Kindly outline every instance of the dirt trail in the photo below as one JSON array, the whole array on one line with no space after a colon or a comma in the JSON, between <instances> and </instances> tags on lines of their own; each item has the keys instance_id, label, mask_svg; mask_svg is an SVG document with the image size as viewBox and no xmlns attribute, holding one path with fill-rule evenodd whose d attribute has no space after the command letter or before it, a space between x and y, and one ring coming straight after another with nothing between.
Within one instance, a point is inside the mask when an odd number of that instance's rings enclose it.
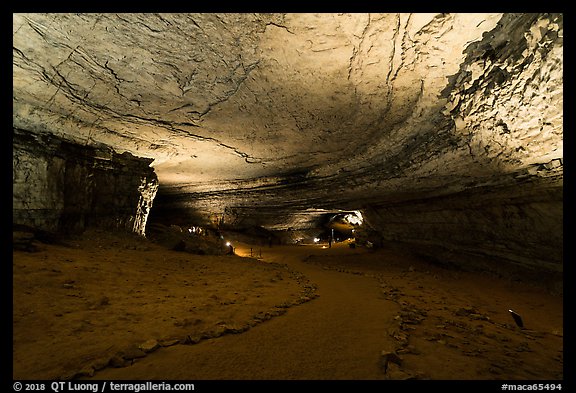
<instances>
[{"instance_id":1,"label":"dirt trail","mask_svg":"<svg viewBox=\"0 0 576 393\"><path fill-rule=\"evenodd\" d=\"M93 379L254 380L390 380L417 379L450 380L563 380L563 309L562 296L552 294L539 285L495 278L491 275L453 270L418 259L386 250L351 249L344 244L337 244L329 250L316 246L259 248L253 252L265 261L283 264L302 273L316 286L319 297L288 309L286 313L258 325L243 333L206 340L194 345L179 345L162 349L126 368L106 368L97 373ZM519 311L524 319L525 326L521 329L511 318L509 307ZM250 255L250 248L238 246L237 251L240 256Z\"/></svg>"},{"instance_id":2,"label":"dirt trail","mask_svg":"<svg viewBox=\"0 0 576 393\"><path fill-rule=\"evenodd\" d=\"M305 274L310 281L316 284L319 297L311 301L291 308L283 315L272 319L238 335L228 335L203 341L195 345L180 345L164 348L126 368L107 368L97 373L92 379L150 379L199 380L222 379L226 380L295 379L384 379L385 375L381 367L381 352L394 350L396 342L387 332L394 327L394 316L398 313L399 305L383 297L377 280L372 276L346 274L303 262L307 256L323 251L307 247L276 247L263 249L263 257L266 261L282 263ZM239 246L236 251L241 255L247 255L247 249ZM347 252L342 244L340 252Z\"/></svg>"},{"instance_id":3,"label":"dirt trail","mask_svg":"<svg viewBox=\"0 0 576 393\"><path fill-rule=\"evenodd\" d=\"M563 296L541 278L536 282L516 277L505 279L486 273L464 271L386 249L351 248L343 242L324 249L322 245L254 247L251 259L249 245L235 244L237 256L204 256L170 250L142 239L95 231L61 244L38 244L37 252L13 251L13 378L18 379L192 380L390 380L419 379L444 380L563 380ZM524 327L517 326L508 309L513 309L523 317Z\"/></svg>"}]
</instances>

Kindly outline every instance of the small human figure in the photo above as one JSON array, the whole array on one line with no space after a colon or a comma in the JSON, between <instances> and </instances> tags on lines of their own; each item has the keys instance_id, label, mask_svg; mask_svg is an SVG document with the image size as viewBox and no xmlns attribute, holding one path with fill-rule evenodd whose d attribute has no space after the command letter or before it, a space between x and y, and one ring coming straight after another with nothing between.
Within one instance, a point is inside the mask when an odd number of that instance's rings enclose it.
<instances>
[{"instance_id":1,"label":"small human figure","mask_svg":"<svg viewBox=\"0 0 576 393\"><path fill-rule=\"evenodd\" d=\"M228 255L234 255L234 248L232 244L229 244L228 246L229 250L227 254Z\"/></svg>"}]
</instances>

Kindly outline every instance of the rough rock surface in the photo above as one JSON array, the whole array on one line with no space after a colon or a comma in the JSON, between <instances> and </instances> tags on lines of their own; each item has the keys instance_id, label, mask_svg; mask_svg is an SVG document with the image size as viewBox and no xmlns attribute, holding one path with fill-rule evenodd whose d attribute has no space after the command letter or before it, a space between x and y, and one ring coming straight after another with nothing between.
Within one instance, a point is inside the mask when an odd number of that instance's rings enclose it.
<instances>
[{"instance_id":1,"label":"rough rock surface","mask_svg":"<svg viewBox=\"0 0 576 393\"><path fill-rule=\"evenodd\" d=\"M370 229L383 240L405 243L415 251L443 256L463 265L475 257L532 267L559 270L562 262L563 116L563 20L561 14L307 14L13 14L13 127L39 135L55 135L85 146L107 145L118 152L151 159L161 187L150 219L188 226L217 220L233 227L260 226L270 230L305 230L332 212L362 210Z\"/></svg>"},{"instance_id":2,"label":"rough rock surface","mask_svg":"<svg viewBox=\"0 0 576 393\"><path fill-rule=\"evenodd\" d=\"M106 147L80 146L54 136L29 133L18 129L14 129L13 140L13 223L18 226L24 226L36 230L70 234L81 232L88 227L95 227L126 230L143 235L145 231L147 220L158 186L157 176L149 165L150 159L134 157L129 153L118 154Z\"/></svg>"}]
</instances>

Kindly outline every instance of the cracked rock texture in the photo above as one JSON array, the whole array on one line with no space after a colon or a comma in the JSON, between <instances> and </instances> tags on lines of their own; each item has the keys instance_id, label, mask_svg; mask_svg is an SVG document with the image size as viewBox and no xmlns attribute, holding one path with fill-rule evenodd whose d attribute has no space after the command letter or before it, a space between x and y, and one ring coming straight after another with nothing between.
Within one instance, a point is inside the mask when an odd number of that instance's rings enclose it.
<instances>
[{"instance_id":1,"label":"cracked rock texture","mask_svg":"<svg viewBox=\"0 0 576 393\"><path fill-rule=\"evenodd\" d=\"M308 230L334 211L361 210L366 218L367 236L408 246L412 250L463 264L482 259L488 269L504 262L531 268L562 270L563 108L563 14L366 14L235 14L13 14L13 121L15 130L27 130L41 145L48 135L83 146L107 146L118 154L127 153L150 160L160 186L149 220L187 225L218 221L234 228L261 227L276 231Z\"/></svg>"}]
</instances>

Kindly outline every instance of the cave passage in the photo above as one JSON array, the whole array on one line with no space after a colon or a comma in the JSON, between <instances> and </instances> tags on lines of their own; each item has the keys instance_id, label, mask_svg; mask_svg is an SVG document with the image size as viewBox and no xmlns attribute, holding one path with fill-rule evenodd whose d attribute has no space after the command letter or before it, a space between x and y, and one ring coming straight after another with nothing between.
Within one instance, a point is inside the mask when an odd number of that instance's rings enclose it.
<instances>
[{"instance_id":1,"label":"cave passage","mask_svg":"<svg viewBox=\"0 0 576 393\"><path fill-rule=\"evenodd\" d=\"M15 379L141 378L292 379L562 379L563 351L562 305L564 289L563 142L563 13L385 13L13 13L13 239L13 339L12 372Z\"/></svg>"}]
</instances>

